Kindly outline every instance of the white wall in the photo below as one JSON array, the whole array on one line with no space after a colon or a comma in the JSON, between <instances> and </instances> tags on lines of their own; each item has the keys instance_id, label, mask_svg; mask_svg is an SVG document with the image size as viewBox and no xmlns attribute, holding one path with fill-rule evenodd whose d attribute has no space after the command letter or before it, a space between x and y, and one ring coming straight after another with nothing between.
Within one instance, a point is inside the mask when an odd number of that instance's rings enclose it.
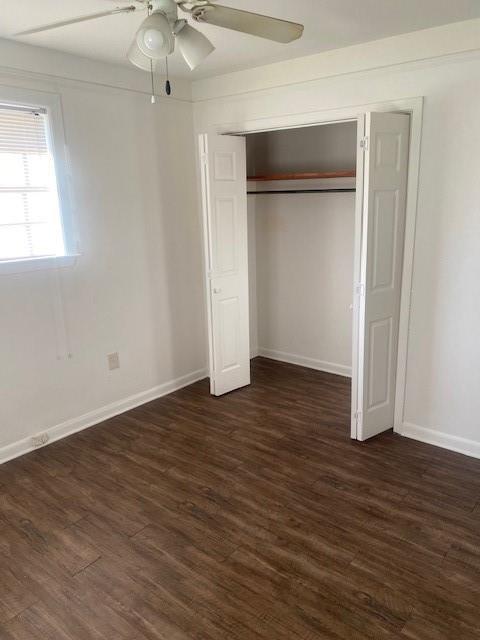
<instances>
[{"instance_id":1,"label":"white wall","mask_svg":"<svg viewBox=\"0 0 480 640\"><path fill-rule=\"evenodd\" d=\"M356 134L357 122L352 122L342 123L312 127L306 127L247 135L247 176L275 173L310 172L356 170L356 149L357 141Z\"/></svg>"},{"instance_id":2,"label":"white wall","mask_svg":"<svg viewBox=\"0 0 480 640\"><path fill-rule=\"evenodd\" d=\"M250 250L249 272L251 315L250 327L252 352L344 375L351 375L351 359L353 268L355 195L351 193L250 195L248 199ZM356 163L356 122L247 135L247 171L250 176L280 172L327 171L355 169ZM290 189L295 182L249 183L251 189ZM313 189L338 185L333 181L316 180L302 183L301 188ZM354 187L354 180L344 180L340 186Z\"/></svg>"},{"instance_id":3,"label":"white wall","mask_svg":"<svg viewBox=\"0 0 480 640\"><path fill-rule=\"evenodd\" d=\"M271 116L290 117L292 123L307 114L348 106L373 104L421 96L425 97L418 208L408 350L406 394L402 432L414 437L480 456L480 341L478 330L480 315L479 283L480 279L480 192L478 147L480 138L480 21L476 20L381 41L343 51L324 54L285 64L252 70L250 85L248 72L195 83L196 127L199 131L222 127L240 131L243 122L256 120L259 128L268 128ZM247 84L249 93L240 93ZM395 66L382 68L391 61Z\"/></svg>"},{"instance_id":4,"label":"white wall","mask_svg":"<svg viewBox=\"0 0 480 640\"><path fill-rule=\"evenodd\" d=\"M252 336L256 335L259 354L345 375L351 374L351 351L353 268L355 198L353 193L329 194L261 195L249 196L250 223L255 225L256 251L256 273L255 278L257 318L258 328L252 327Z\"/></svg>"},{"instance_id":5,"label":"white wall","mask_svg":"<svg viewBox=\"0 0 480 640\"><path fill-rule=\"evenodd\" d=\"M256 198L248 196L247 201L247 209L248 249L248 268L249 290L249 318L250 340L250 353L251 357L255 357L259 355L258 351L259 347L258 332L258 316L257 293L257 249L256 226Z\"/></svg>"},{"instance_id":6,"label":"white wall","mask_svg":"<svg viewBox=\"0 0 480 640\"><path fill-rule=\"evenodd\" d=\"M35 74L3 69L0 73L0 86L7 84L60 94L71 166L71 194L81 253L76 266L58 271L46 271L0 277L0 393L0 460L24 451L30 444L21 440L51 428L52 438L92 423L111 413L141 402L201 375L205 366L205 351L201 259L201 236L195 192L194 142L192 132L192 108L188 99L163 99L152 107L148 95L138 92L145 79L119 67L97 66L92 62L16 45L17 59L26 68L30 57ZM107 366L107 353L119 351L121 369L110 372ZM2 43L6 53L1 62L7 62L12 43ZM61 73L81 80L66 80L56 74ZM179 90L187 98L185 84Z\"/></svg>"}]
</instances>

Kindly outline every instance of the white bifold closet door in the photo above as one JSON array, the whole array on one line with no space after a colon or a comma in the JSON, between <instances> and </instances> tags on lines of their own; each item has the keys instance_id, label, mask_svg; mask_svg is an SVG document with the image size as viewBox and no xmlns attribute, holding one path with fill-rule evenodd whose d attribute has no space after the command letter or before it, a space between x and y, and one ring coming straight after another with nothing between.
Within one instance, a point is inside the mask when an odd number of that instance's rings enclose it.
<instances>
[{"instance_id":1,"label":"white bifold closet door","mask_svg":"<svg viewBox=\"0 0 480 640\"><path fill-rule=\"evenodd\" d=\"M361 223L356 232L356 239L360 281L357 285L356 319L353 343L353 437L364 440L393 427L405 218L409 138L409 115L386 113L368 113L359 120L364 141L363 173L358 172L357 185ZM250 383L248 261L245 139L241 137L203 134L200 141L206 268L211 393L221 395Z\"/></svg>"},{"instance_id":2,"label":"white bifold closet door","mask_svg":"<svg viewBox=\"0 0 480 640\"><path fill-rule=\"evenodd\" d=\"M250 383L249 310L246 164L246 146L244 137L203 134L200 138L200 148L205 248L206 256L210 375L211 393L219 396Z\"/></svg>"},{"instance_id":3,"label":"white bifold closet door","mask_svg":"<svg viewBox=\"0 0 480 640\"><path fill-rule=\"evenodd\" d=\"M410 120L409 115L394 113L367 113L365 117L363 202L361 250L361 275L359 309L357 416L357 439L364 440L393 427L396 373L406 205Z\"/></svg>"}]
</instances>

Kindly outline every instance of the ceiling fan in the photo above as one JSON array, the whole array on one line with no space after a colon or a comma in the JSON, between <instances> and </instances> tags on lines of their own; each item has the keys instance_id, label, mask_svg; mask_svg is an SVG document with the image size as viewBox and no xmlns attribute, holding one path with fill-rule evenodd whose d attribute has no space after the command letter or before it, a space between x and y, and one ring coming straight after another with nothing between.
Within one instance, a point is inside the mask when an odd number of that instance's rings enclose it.
<instances>
[{"instance_id":1,"label":"ceiling fan","mask_svg":"<svg viewBox=\"0 0 480 640\"><path fill-rule=\"evenodd\" d=\"M299 38L303 32L303 25L246 11L220 5L210 0L134 0L133 4L57 22L26 30L16 34L23 36L112 15L142 11L147 11L148 15L141 24L127 53L127 57L131 63L144 70L152 71L158 61L173 53L176 44L189 67L193 70L214 50L214 46L201 32L191 26L186 20L178 18L178 8L190 15L194 21L213 25L257 36L281 43L288 43Z\"/></svg>"}]
</instances>

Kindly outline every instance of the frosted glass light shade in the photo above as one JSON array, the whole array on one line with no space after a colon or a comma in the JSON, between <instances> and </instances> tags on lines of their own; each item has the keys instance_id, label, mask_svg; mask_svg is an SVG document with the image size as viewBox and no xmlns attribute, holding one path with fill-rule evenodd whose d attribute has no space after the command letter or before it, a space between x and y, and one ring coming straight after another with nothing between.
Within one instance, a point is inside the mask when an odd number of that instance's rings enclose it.
<instances>
[{"instance_id":1,"label":"frosted glass light shade","mask_svg":"<svg viewBox=\"0 0 480 640\"><path fill-rule=\"evenodd\" d=\"M143 54L149 58L157 60L165 57L173 52L174 46L174 37L172 32L172 28L166 17L163 13L157 12L147 17L141 25L137 33L136 40L138 47Z\"/></svg>"},{"instance_id":2,"label":"frosted glass light shade","mask_svg":"<svg viewBox=\"0 0 480 640\"><path fill-rule=\"evenodd\" d=\"M199 31L187 24L185 24L181 30L177 33L176 38L180 51L191 70L195 69L209 54L213 52L215 48L209 40Z\"/></svg>"}]
</instances>

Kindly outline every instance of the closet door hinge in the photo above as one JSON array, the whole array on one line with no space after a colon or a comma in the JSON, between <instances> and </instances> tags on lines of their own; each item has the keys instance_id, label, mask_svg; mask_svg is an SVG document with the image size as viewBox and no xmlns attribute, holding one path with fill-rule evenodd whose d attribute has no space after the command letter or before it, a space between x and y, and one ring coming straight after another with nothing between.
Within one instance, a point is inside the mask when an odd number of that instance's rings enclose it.
<instances>
[{"instance_id":1,"label":"closet door hinge","mask_svg":"<svg viewBox=\"0 0 480 640\"><path fill-rule=\"evenodd\" d=\"M208 156L206 152L202 152L201 155L201 162L202 166L206 166L208 161Z\"/></svg>"},{"instance_id":2,"label":"closet door hinge","mask_svg":"<svg viewBox=\"0 0 480 640\"><path fill-rule=\"evenodd\" d=\"M360 141L360 148L361 148L365 151L367 151L369 147L369 140L368 136L364 136Z\"/></svg>"},{"instance_id":3,"label":"closet door hinge","mask_svg":"<svg viewBox=\"0 0 480 640\"><path fill-rule=\"evenodd\" d=\"M355 291L356 295L363 297L365 294L365 284L363 283L357 283L355 287Z\"/></svg>"},{"instance_id":4,"label":"closet door hinge","mask_svg":"<svg viewBox=\"0 0 480 640\"><path fill-rule=\"evenodd\" d=\"M362 412L360 411L356 411L354 415L356 422L357 426L361 424L362 418Z\"/></svg>"}]
</instances>

